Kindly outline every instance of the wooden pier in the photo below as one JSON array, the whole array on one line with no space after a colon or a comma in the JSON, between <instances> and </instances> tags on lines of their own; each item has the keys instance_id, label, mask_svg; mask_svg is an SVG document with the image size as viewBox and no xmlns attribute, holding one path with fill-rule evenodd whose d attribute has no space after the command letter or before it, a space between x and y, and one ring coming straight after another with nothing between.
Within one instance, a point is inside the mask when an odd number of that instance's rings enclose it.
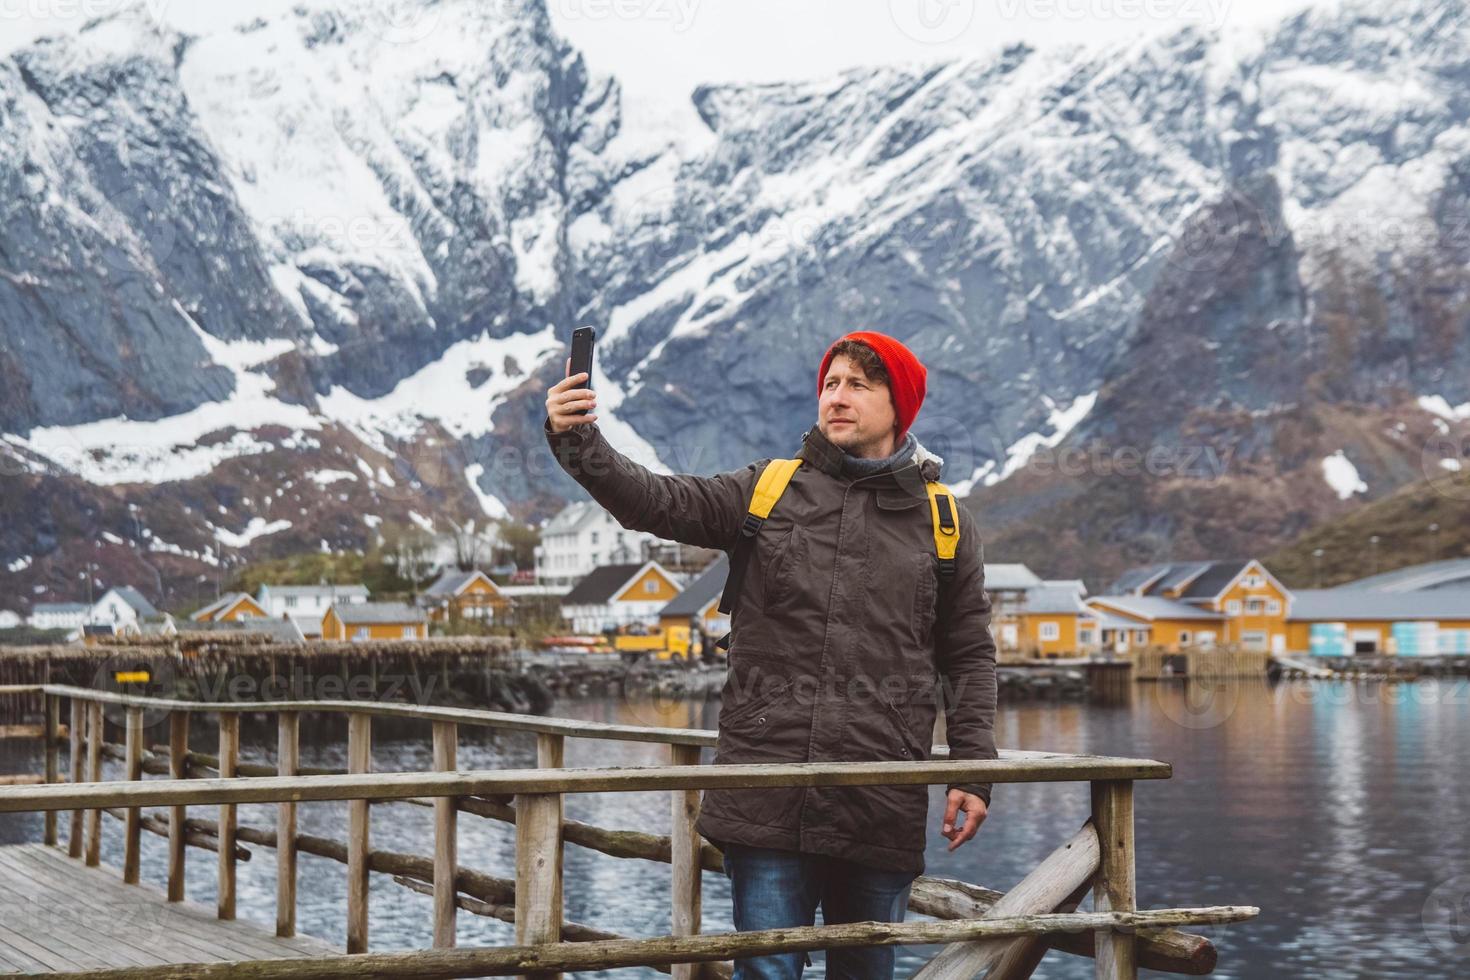
<instances>
[{"instance_id":1,"label":"wooden pier","mask_svg":"<svg viewBox=\"0 0 1470 980\"><path fill-rule=\"evenodd\" d=\"M0 813L44 812L43 843L0 850L0 895L34 896L36 911L23 930L0 923L0 962L18 970L125 980L204 978L556 976L573 971L649 965L680 978L729 977L731 957L857 945L938 943L946 947L913 975L930 980L986 975L993 980L1025 980L1049 953L1092 958L1099 980L1135 980L1140 967L1191 976L1211 973L1216 962L1214 945L1180 927L1242 921L1259 914L1250 905L1137 910L1134 862L1133 782L1170 776L1169 765L1151 760L1007 750L996 761L949 761L943 744L925 761L702 765L699 752L716 741L712 731L615 725L474 710L361 701L191 703L42 684L43 721L32 729L45 745L39 781L0 785ZM721 869L721 853L694 831L701 790L716 787L917 785L969 782L1085 781L1091 784L1091 806L1077 830L1006 894L965 882L920 875L911 890L910 909L941 921L856 923L741 933L701 934L701 876ZM619 858L671 863L672 936L631 939L563 920L563 851L569 843ZM346 955L296 935L296 854L305 852L341 862L347 878ZM434 949L371 953L367 883L374 872L433 898ZM603 828L564 819L565 793L660 792L672 796L672 836ZM454 753L461 724L524 732L537 740L537 769L459 771ZM432 772L372 772L371 733L375 716L423 721L434 742ZM236 922L235 868L254 846L277 850L276 935ZM515 824L515 878L500 878L458 863L457 822L463 814ZM428 806L435 811L433 840L424 855L392 853L370 847L368 808L386 805ZM608 769L563 767L565 738L633 740L667 745L668 765ZM305 770L298 765L300 717L306 712L340 716L348 744L347 771ZM189 848L214 851L220 897L213 916L184 903L184 867ZM327 800L350 803L346 842L295 834L297 807ZM460 911L515 923L515 946L455 949L455 919ZM277 715L278 766L242 759L239 718L242 713ZM140 837L145 831L169 838L167 896L139 884ZM120 872L98 866L103 815L122 822L124 858ZM219 716L218 755L194 751L189 742L190 716L208 713ZM280 830L239 825L237 806L274 802ZM168 744L144 746L144 712L168 719ZM92 923L111 903L145 912L142 929L122 911L108 930ZM123 716L125 742L105 740L104 705ZM101 781L104 753L125 762L123 780ZM85 924L50 914L45 904L66 904ZM62 817L70 828L65 854L57 848ZM216 819L190 818L188 810L208 807ZM1090 892L1093 910L1076 911Z\"/></svg>"}]
</instances>

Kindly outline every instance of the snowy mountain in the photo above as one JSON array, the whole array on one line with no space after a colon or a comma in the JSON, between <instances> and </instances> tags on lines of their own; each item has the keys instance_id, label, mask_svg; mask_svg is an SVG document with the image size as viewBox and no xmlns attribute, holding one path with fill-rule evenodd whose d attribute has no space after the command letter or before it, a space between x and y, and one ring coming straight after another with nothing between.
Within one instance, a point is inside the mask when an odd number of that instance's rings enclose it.
<instances>
[{"instance_id":1,"label":"snowy mountain","mask_svg":"<svg viewBox=\"0 0 1470 980\"><path fill-rule=\"evenodd\" d=\"M1264 31L1219 36L1194 29L1105 49L1012 47L972 61L855 71L817 82L702 87L693 94L698 126L632 130L615 79L597 76L552 29L542 0L307 0L288 13L192 37L158 25L142 6L0 60L0 464L17 477L0 481L0 591L64 588L99 546L122 564L160 538L174 544L158 585L218 563L225 549L358 548L387 514L430 522L545 515L576 490L541 447L541 403L574 325L597 326L604 428L617 445L655 467L706 473L793 448L814 415L813 371L826 342L864 326L899 335L930 365L930 395L916 428L1002 545L1053 574L1099 574L1097 548L1151 553L1257 548L1434 470L1424 447L1470 420L1470 334L1465 323L1470 205L1470 15L1454 0L1407 0L1388 14L1364 2L1298 15ZM1228 460L1213 473L1189 466L1099 494L1099 467L1063 477L1026 471L1027 459L1088 444ZM1249 488L1270 512L1201 532L1190 516ZM1090 516L1065 560L1044 532L1080 500L1114 502Z\"/></svg>"}]
</instances>

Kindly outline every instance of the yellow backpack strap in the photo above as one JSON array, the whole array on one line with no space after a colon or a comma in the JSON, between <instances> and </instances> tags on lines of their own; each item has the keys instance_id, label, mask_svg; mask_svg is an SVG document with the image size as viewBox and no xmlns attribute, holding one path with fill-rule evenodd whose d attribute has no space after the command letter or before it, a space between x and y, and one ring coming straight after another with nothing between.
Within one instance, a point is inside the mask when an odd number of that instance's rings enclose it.
<instances>
[{"instance_id":1,"label":"yellow backpack strap","mask_svg":"<svg viewBox=\"0 0 1470 980\"><path fill-rule=\"evenodd\" d=\"M752 555L756 535L787 487L803 460L797 459L775 459L768 462L758 479L731 558L729 571L719 607L720 613L728 615L732 611L735 598L740 592L746 568Z\"/></svg>"},{"instance_id":2,"label":"yellow backpack strap","mask_svg":"<svg viewBox=\"0 0 1470 980\"><path fill-rule=\"evenodd\" d=\"M955 575L955 557L960 536L957 504L951 491L942 483L931 481L926 484L930 505L935 547L938 558L941 581L947 581Z\"/></svg>"}]
</instances>

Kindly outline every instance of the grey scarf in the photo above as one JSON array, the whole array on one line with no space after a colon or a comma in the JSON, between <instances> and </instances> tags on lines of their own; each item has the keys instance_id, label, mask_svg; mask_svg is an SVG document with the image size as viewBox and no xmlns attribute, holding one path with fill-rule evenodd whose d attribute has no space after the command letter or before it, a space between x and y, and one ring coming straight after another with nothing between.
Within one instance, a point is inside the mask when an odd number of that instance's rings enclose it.
<instances>
[{"instance_id":1,"label":"grey scarf","mask_svg":"<svg viewBox=\"0 0 1470 980\"><path fill-rule=\"evenodd\" d=\"M854 456L845 452L842 461L843 472L854 479L872 475L896 467L909 460L915 453L918 445L916 437L910 429L905 435L900 446L892 455L881 458L863 458Z\"/></svg>"}]
</instances>

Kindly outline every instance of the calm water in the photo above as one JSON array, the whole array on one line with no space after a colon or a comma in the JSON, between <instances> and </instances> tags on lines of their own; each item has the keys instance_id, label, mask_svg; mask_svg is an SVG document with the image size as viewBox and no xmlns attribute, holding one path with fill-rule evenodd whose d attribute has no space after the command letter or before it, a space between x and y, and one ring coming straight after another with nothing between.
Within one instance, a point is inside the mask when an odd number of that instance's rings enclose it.
<instances>
[{"instance_id":1,"label":"calm water","mask_svg":"<svg viewBox=\"0 0 1470 980\"><path fill-rule=\"evenodd\" d=\"M1263 909L1255 921L1208 930L1219 946L1221 978L1433 978L1470 976L1470 714L1470 691L1462 680L1398 686L1330 682L1236 683L1209 690L1172 685L1140 686L1128 707L1018 703L1001 706L998 740L1005 747L1148 757L1173 763L1174 778L1136 784L1139 907L1246 904ZM937 831L939 793L932 793L928 872L1007 890L1082 824L1089 810L1086 784L996 785L991 815L976 839L950 855ZM668 866L614 859L570 845L565 854L567 918L631 936L668 933ZM374 875L370 932L374 950L423 947L430 943L431 901ZM303 931L339 943L345 942L343 866L302 855L299 916ZM669 803L665 793L567 797L567 815L604 826L668 833ZM717 705L688 702L657 706L608 699L562 703L556 714L608 722L713 727ZM462 862L494 874L513 878L514 842L510 826L465 815L460 822ZM405 805L375 806L372 831L374 847L431 853L431 810ZM528 766L535 760L531 737L461 730L460 766L480 768ZM374 766L383 770L429 768L428 728L377 725L374 740ZM254 859L239 868L240 915L272 925L275 869L271 850L253 847ZM572 740L566 751L568 766L649 764L663 760L658 746ZM310 730L302 764L345 765L341 720ZM341 837L346 805L312 804L299 808L301 832ZM511 926L462 912L458 937L467 945L511 942ZM727 881L705 874L705 930L730 929ZM213 855L190 849L189 898L209 905L214 901ZM1053 953L1035 975L1070 980L1092 976L1091 963ZM0 817L0 843L40 839L40 817ZM166 866L165 841L145 833L143 875L161 886ZM27 743L0 743L0 771L39 771ZM246 727L241 743L247 758L272 760L273 729ZM106 817L105 861L120 864L120 824ZM270 826L274 807L241 807L241 824ZM900 975L907 974L935 950L901 950ZM214 732L195 727L195 747L211 745Z\"/></svg>"}]
</instances>

